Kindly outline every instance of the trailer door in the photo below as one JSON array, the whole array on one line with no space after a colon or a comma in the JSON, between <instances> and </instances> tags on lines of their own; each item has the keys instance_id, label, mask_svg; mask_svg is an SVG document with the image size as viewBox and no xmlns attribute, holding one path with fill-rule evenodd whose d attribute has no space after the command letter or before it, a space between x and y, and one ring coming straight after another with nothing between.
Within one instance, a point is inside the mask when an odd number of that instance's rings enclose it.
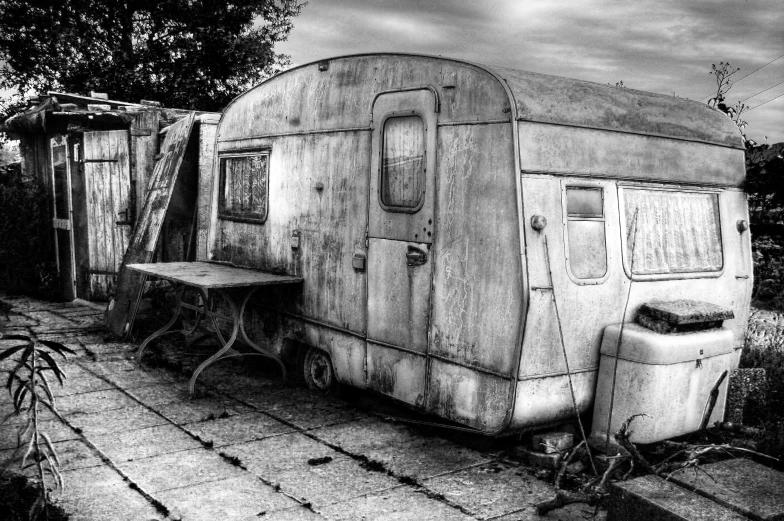
<instances>
[{"instance_id":1,"label":"trailer door","mask_svg":"<svg viewBox=\"0 0 784 521\"><path fill-rule=\"evenodd\" d=\"M435 94L429 88L378 95L373 107L373 128L368 231L368 280L367 377L370 388L416 406L424 406L427 362L430 293L433 268L431 247L434 233L435 159L437 108Z\"/></svg>"}]
</instances>

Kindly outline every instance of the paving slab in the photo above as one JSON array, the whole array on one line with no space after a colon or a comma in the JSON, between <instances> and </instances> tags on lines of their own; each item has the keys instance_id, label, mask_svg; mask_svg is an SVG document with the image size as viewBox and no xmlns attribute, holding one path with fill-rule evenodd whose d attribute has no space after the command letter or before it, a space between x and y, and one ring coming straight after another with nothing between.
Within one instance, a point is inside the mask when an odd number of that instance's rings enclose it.
<instances>
[{"instance_id":1,"label":"paving slab","mask_svg":"<svg viewBox=\"0 0 784 521\"><path fill-rule=\"evenodd\" d=\"M91 413L128 407L137 405L137 402L120 390L115 388L62 396L56 399L56 408L63 416L67 416L82 413Z\"/></svg>"},{"instance_id":2,"label":"paving slab","mask_svg":"<svg viewBox=\"0 0 784 521\"><path fill-rule=\"evenodd\" d=\"M252 412L253 409L237 401L222 397L218 398L207 398L196 398L191 400L179 402L172 402L153 406L154 411L155 410L176 424L187 424L206 420L210 418L218 418L222 416L234 416L241 414Z\"/></svg>"},{"instance_id":3,"label":"paving slab","mask_svg":"<svg viewBox=\"0 0 784 521\"><path fill-rule=\"evenodd\" d=\"M334 503L345 501L351 498L396 487L400 485L398 481L385 473L368 471L360 466L359 462L345 456L340 456L324 464L284 471L276 475L273 480L287 493L304 501L312 504L317 511L321 507Z\"/></svg>"},{"instance_id":4,"label":"paving slab","mask_svg":"<svg viewBox=\"0 0 784 521\"><path fill-rule=\"evenodd\" d=\"M125 462L171 453L200 448L202 444L177 427L170 424L164 424L151 427L118 432L90 438L96 447L114 462Z\"/></svg>"},{"instance_id":5,"label":"paving slab","mask_svg":"<svg viewBox=\"0 0 784 521\"><path fill-rule=\"evenodd\" d=\"M60 496L55 498L55 502L69 514L69 521L156 521L166 519L141 494L130 489L126 491L76 497L69 495L68 489Z\"/></svg>"},{"instance_id":6,"label":"paving slab","mask_svg":"<svg viewBox=\"0 0 784 521\"><path fill-rule=\"evenodd\" d=\"M373 494L366 495L317 509L319 513L328 519L338 521L375 520L403 520L432 521L473 520L474 518L449 505L431 498L408 487L401 486L396 488Z\"/></svg>"},{"instance_id":7,"label":"paving slab","mask_svg":"<svg viewBox=\"0 0 784 521\"><path fill-rule=\"evenodd\" d=\"M139 405L93 413L83 413L71 415L68 419L74 427L81 429L85 436L90 437L136 429L169 423L166 419L142 406Z\"/></svg>"},{"instance_id":8,"label":"paving slab","mask_svg":"<svg viewBox=\"0 0 784 521\"><path fill-rule=\"evenodd\" d=\"M240 477L248 473L228 463L215 452L202 449L195 449L172 453L126 462L119 462L118 466L136 483L149 493L155 493L166 490L194 485L200 483L220 481L229 478Z\"/></svg>"},{"instance_id":9,"label":"paving slab","mask_svg":"<svg viewBox=\"0 0 784 521\"><path fill-rule=\"evenodd\" d=\"M123 480L122 476L114 470L106 466L99 466L66 471L62 472L65 488L63 495L73 498L78 498L94 496L106 494L114 494L119 495L126 491L131 490L129 483Z\"/></svg>"},{"instance_id":10,"label":"paving slab","mask_svg":"<svg viewBox=\"0 0 784 521\"><path fill-rule=\"evenodd\" d=\"M463 469L490 461L492 457L438 437L421 437L410 442L393 444L380 448L366 450L364 454L372 460L383 463L385 467L396 475L410 477L420 480Z\"/></svg>"},{"instance_id":11,"label":"paving slab","mask_svg":"<svg viewBox=\"0 0 784 521\"><path fill-rule=\"evenodd\" d=\"M258 520L269 521L317 521L327 519L321 515L316 513L310 509L302 506L298 506L289 509L272 511L263 516L257 518Z\"/></svg>"},{"instance_id":12,"label":"paving slab","mask_svg":"<svg viewBox=\"0 0 784 521\"><path fill-rule=\"evenodd\" d=\"M154 406L177 402L186 402L191 399L188 390L187 382L167 382L167 383L134 388L126 391L140 402L148 406Z\"/></svg>"},{"instance_id":13,"label":"paving slab","mask_svg":"<svg viewBox=\"0 0 784 521\"><path fill-rule=\"evenodd\" d=\"M203 441L212 441L216 448L239 443L256 440L279 434L294 432L293 428L274 419L264 413L247 413L238 415L206 421L184 424L184 428L200 437Z\"/></svg>"},{"instance_id":14,"label":"paving slab","mask_svg":"<svg viewBox=\"0 0 784 521\"><path fill-rule=\"evenodd\" d=\"M268 409L275 417L291 423L302 430L309 430L321 427L368 418L367 414L355 408L335 402L312 400L274 409Z\"/></svg>"},{"instance_id":15,"label":"paving slab","mask_svg":"<svg viewBox=\"0 0 784 521\"><path fill-rule=\"evenodd\" d=\"M272 511L292 508L298 506L298 503L252 476L248 475L204 483L158 492L155 497L175 514L181 516L184 521L201 521L263 519Z\"/></svg>"},{"instance_id":16,"label":"paving slab","mask_svg":"<svg viewBox=\"0 0 784 521\"><path fill-rule=\"evenodd\" d=\"M329 447L310 438L300 433L293 433L267 438L261 440L222 447L221 452L230 456L239 458L249 471L268 480L274 480L276 476L283 472L295 469L306 470L309 466L309 461L327 458L339 458L343 456Z\"/></svg>"},{"instance_id":17,"label":"paving slab","mask_svg":"<svg viewBox=\"0 0 784 521\"><path fill-rule=\"evenodd\" d=\"M493 462L422 481L424 486L481 519L486 519L523 510L551 497L553 493L552 487L527 474L524 469L498 462Z\"/></svg>"},{"instance_id":18,"label":"paving slab","mask_svg":"<svg viewBox=\"0 0 784 521\"><path fill-rule=\"evenodd\" d=\"M417 432L410 427L401 424L386 422L371 416L371 418L321 428L310 431L312 435L323 441L340 447L354 454L364 454L374 450L382 449L393 444L413 443L417 438Z\"/></svg>"},{"instance_id":19,"label":"paving slab","mask_svg":"<svg viewBox=\"0 0 784 521\"><path fill-rule=\"evenodd\" d=\"M114 385L86 371L74 363L70 363L62 368L66 376L62 386L57 383L51 382L52 392L55 397L66 396L70 395L116 388Z\"/></svg>"},{"instance_id":20,"label":"paving slab","mask_svg":"<svg viewBox=\"0 0 784 521\"><path fill-rule=\"evenodd\" d=\"M700 472L688 471L680 472L671 477L672 481L733 510L754 519L769 520L784 520L784 474L745 458L738 458L700 466Z\"/></svg>"},{"instance_id":21,"label":"paving slab","mask_svg":"<svg viewBox=\"0 0 784 521\"><path fill-rule=\"evenodd\" d=\"M607 515L607 521L636 521L644 519L654 519L664 521L741 521L747 518L719 504L657 476L649 475L626 481L614 483Z\"/></svg>"},{"instance_id":22,"label":"paving slab","mask_svg":"<svg viewBox=\"0 0 784 521\"><path fill-rule=\"evenodd\" d=\"M160 384L166 382L174 381L173 377L162 370L156 369L137 368L132 362L125 360L113 360L111 361L101 361L89 363L84 363L84 367L102 376L116 385L125 389L129 389L151 385Z\"/></svg>"},{"instance_id":23,"label":"paving slab","mask_svg":"<svg viewBox=\"0 0 784 521\"><path fill-rule=\"evenodd\" d=\"M40 431L47 434L53 443L61 441L79 439L79 435L66 425L59 420L49 420L40 423ZM6 426L0 426L0 450L5 449L14 449L18 446L17 442L20 425L10 425Z\"/></svg>"}]
</instances>

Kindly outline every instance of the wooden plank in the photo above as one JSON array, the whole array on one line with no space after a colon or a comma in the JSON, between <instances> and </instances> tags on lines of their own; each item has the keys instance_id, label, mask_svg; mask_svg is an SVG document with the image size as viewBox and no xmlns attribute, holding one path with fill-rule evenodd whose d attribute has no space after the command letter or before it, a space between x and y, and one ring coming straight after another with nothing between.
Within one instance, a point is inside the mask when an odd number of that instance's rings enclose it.
<instances>
[{"instance_id":1,"label":"wooden plank","mask_svg":"<svg viewBox=\"0 0 784 521\"><path fill-rule=\"evenodd\" d=\"M143 288L145 277L140 273L125 268L130 264L149 262L152 258L160 234L162 222L165 218L194 122L195 114L191 113L175 123L167 134L161 149L163 156L156 164L150 182L150 189L134 230L119 273L115 297L109 302L104 320L105 324L112 332L124 337L131 329Z\"/></svg>"},{"instance_id":2,"label":"wooden plank","mask_svg":"<svg viewBox=\"0 0 784 521\"><path fill-rule=\"evenodd\" d=\"M128 131L85 132L84 156L86 161L84 166L87 195L89 266L90 270L114 273L118 271L129 240L130 226L116 224L121 218L117 213L130 208L130 183L128 141ZM90 277L91 299L105 299L110 297L115 281L93 274Z\"/></svg>"},{"instance_id":3,"label":"wooden plank","mask_svg":"<svg viewBox=\"0 0 784 521\"><path fill-rule=\"evenodd\" d=\"M127 269L143 273L147 275L182 283L191 286L207 289L229 288L283 284L301 283L304 279L296 276L277 274L255 270L206 262L170 262L168 263L136 264L126 264Z\"/></svg>"},{"instance_id":4,"label":"wooden plank","mask_svg":"<svg viewBox=\"0 0 784 521\"><path fill-rule=\"evenodd\" d=\"M197 204L198 208L197 217L196 260L208 260L208 235L211 213L213 177L213 164L215 156L215 142L217 125L211 123L202 116L200 123L199 156L198 165L198 187Z\"/></svg>"}]
</instances>

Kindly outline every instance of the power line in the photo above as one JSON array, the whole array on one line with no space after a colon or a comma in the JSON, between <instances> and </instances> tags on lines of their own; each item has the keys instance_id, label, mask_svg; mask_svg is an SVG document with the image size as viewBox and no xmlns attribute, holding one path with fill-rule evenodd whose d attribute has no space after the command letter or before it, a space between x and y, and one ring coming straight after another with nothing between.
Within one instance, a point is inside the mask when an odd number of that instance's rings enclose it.
<instances>
[{"instance_id":1,"label":"power line","mask_svg":"<svg viewBox=\"0 0 784 521\"><path fill-rule=\"evenodd\" d=\"M781 58L784 57L784 53L778 57L774 59L762 66L748 74L747 74L734 82L733 81L733 85L738 82L753 74ZM709 94L700 99L699 101L701 101L709 97L714 94L713 92Z\"/></svg>"},{"instance_id":2,"label":"power line","mask_svg":"<svg viewBox=\"0 0 784 521\"><path fill-rule=\"evenodd\" d=\"M783 96L784 96L784 93L781 94L756 106L746 110L747 111L743 111L746 113L770 102Z\"/></svg>"},{"instance_id":3,"label":"power line","mask_svg":"<svg viewBox=\"0 0 784 521\"><path fill-rule=\"evenodd\" d=\"M743 102L748 100L758 95L774 88L779 85L781 85L784 81L782 81L777 84L768 88L753 95L743 100L740 101Z\"/></svg>"}]
</instances>

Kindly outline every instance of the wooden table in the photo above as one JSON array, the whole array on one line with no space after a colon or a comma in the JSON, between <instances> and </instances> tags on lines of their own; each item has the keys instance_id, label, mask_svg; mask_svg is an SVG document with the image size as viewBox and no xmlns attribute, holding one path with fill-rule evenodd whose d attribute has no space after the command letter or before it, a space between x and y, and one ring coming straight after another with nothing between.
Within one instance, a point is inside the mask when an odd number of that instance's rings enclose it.
<instances>
[{"instance_id":1,"label":"wooden table","mask_svg":"<svg viewBox=\"0 0 784 521\"><path fill-rule=\"evenodd\" d=\"M189 383L189 391L193 395L196 380L201 372L212 363L220 359L239 355L228 354L239 335L243 342L255 350L257 354L271 359L278 363L285 379L286 369L280 357L250 340L245 330L243 316L248 300L261 286L301 283L303 279L299 277L275 274L210 262L170 262L172 263L130 264L127 268L141 273L147 276L153 276L166 281L172 285L176 296L176 307L172 319L163 327L144 340L137 352L137 364L141 363L142 353L149 343L165 334L175 332L189 334L196 330L203 316L210 316L213 320L216 333L222 345L218 351L200 365L194 372ZM184 308L197 311L196 323L192 328L170 332ZM210 292L215 292L225 299L231 310L231 317L209 310ZM185 287L194 287L201 293L202 306L182 302L182 295ZM232 321L232 334L226 339L215 322L215 317Z\"/></svg>"}]
</instances>

